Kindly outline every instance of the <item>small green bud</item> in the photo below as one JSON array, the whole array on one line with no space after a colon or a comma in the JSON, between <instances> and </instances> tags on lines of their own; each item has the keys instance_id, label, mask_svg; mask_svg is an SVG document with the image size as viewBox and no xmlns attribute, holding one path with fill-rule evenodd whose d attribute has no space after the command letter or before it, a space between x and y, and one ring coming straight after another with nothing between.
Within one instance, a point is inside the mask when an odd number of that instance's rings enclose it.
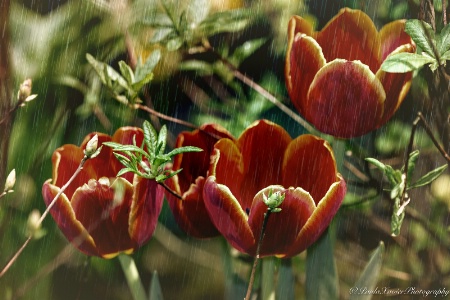
<instances>
[{"instance_id":1,"label":"small green bud","mask_svg":"<svg viewBox=\"0 0 450 300\"><path fill-rule=\"evenodd\" d=\"M9 174L7 177L5 184L4 192L12 192L16 181L16 173L14 168Z\"/></svg>"},{"instance_id":2,"label":"small green bud","mask_svg":"<svg viewBox=\"0 0 450 300\"><path fill-rule=\"evenodd\" d=\"M21 84L20 85L18 93L18 99L19 103L24 103L27 99L31 95L32 81L31 79L27 79Z\"/></svg>"},{"instance_id":3,"label":"small green bud","mask_svg":"<svg viewBox=\"0 0 450 300\"><path fill-rule=\"evenodd\" d=\"M96 133L88 142L84 151L85 156L92 158L96 157L100 152L101 146L97 151L98 145L98 136Z\"/></svg>"},{"instance_id":4,"label":"small green bud","mask_svg":"<svg viewBox=\"0 0 450 300\"><path fill-rule=\"evenodd\" d=\"M41 223L40 221L41 215L39 211L40 210L35 209L30 212L27 222L27 231L29 235L35 237L40 230L41 228Z\"/></svg>"},{"instance_id":5,"label":"small green bud","mask_svg":"<svg viewBox=\"0 0 450 300\"><path fill-rule=\"evenodd\" d=\"M263 195L263 199L264 203L268 206L268 208L272 210L272 212L280 212L281 210L282 209L277 207L280 206L284 200L285 198L285 194L280 191L278 191L274 193L273 192L271 189L267 197L264 193Z\"/></svg>"}]
</instances>

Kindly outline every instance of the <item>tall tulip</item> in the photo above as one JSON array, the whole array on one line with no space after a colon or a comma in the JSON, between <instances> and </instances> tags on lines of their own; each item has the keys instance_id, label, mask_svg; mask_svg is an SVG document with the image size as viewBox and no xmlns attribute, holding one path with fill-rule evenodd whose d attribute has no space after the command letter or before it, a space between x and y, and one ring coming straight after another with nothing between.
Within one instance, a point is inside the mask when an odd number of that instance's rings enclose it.
<instances>
[{"instance_id":1,"label":"tall tulip","mask_svg":"<svg viewBox=\"0 0 450 300\"><path fill-rule=\"evenodd\" d=\"M319 32L315 32L308 21L298 16L291 17L288 27L288 44L285 68L285 79L290 98L299 112L320 131L337 137L346 138L360 136L378 128L387 122L399 107L409 90L412 76L411 72L402 74L387 73L379 69L382 63L390 54L404 52L415 52L415 45L411 39L404 31L405 20L398 20L387 24L378 32L370 18L361 11L344 8Z\"/></svg>"},{"instance_id":2,"label":"tall tulip","mask_svg":"<svg viewBox=\"0 0 450 300\"><path fill-rule=\"evenodd\" d=\"M278 192L284 195L285 199L279 207L281 211L270 215L260 250L260 256L274 255L282 257L291 257L303 251L317 240L330 223L343 200L346 190L345 181L337 171L333 153L328 143L320 138L310 135L302 135L293 140L282 127L268 121L260 120L248 127L236 141L224 138L215 144L211 159L210 174L205 183L203 195L207 211L216 227L232 246L241 251L251 255L255 255L265 212L267 208L263 198L271 192Z\"/></svg>"},{"instance_id":3,"label":"tall tulip","mask_svg":"<svg viewBox=\"0 0 450 300\"><path fill-rule=\"evenodd\" d=\"M116 179L116 175L122 166L117 160L109 147L104 147L97 157L88 160L79 174L57 200L50 212L62 232L78 249L86 254L106 258L111 258L122 252L130 253L144 244L153 235L162 206L164 194L164 189L153 180L144 179L131 173L126 173ZM96 133L92 133L86 137L80 147L73 145L65 145L55 150L52 157L53 169L53 178L44 183L42 191L45 203L48 207L53 199L76 170L84 155L83 151L86 147L88 142ZM143 141L143 132L138 128L124 127L117 130L112 137L98 132L99 145L111 141L123 144L132 144L134 136L139 146Z\"/></svg>"}]
</instances>

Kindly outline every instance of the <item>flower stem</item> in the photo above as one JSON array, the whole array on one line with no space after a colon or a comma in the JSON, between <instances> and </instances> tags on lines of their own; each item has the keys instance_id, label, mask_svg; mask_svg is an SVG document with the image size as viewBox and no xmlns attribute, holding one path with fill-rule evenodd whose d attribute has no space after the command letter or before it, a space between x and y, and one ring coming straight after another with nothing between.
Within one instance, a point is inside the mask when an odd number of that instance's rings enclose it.
<instances>
[{"instance_id":1,"label":"flower stem","mask_svg":"<svg viewBox=\"0 0 450 300\"><path fill-rule=\"evenodd\" d=\"M163 182L158 182L158 184L160 184L163 188L164 186L164 189L174 196L180 200L182 200L182 196L178 194L178 193L173 190Z\"/></svg>"},{"instance_id":2,"label":"flower stem","mask_svg":"<svg viewBox=\"0 0 450 300\"><path fill-rule=\"evenodd\" d=\"M267 211L264 213L264 217L258 242L257 246L256 253L253 264L250 278L245 300L249 300L250 298L255 278L256 269L259 259L260 248L264 237L265 231L269 217L272 212L272 208L268 207Z\"/></svg>"},{"instance_id":3,"label":"flower stem","mask_svg":"<svg viewBox=\"0 0 450 300\"><path fill-rule=\"evenodd\" d=\"M134 300L147 300L146 294L139 275L135 262L131 256L124 254L118 256L121 266L126 278L129 288Z\"/></svg>"},{"instance_id":4,"label":"flower stem","mask_svg":"<svg viewBox=\"0 0 450 300\"><path fill-rule=\"evenodd\" d=\"M90 158L86 156L84 156L80 163L80 164L77 169L72 176L56 195L52 201L48 206L37 223L37 226L41 225L43 221L48 214L51 208L53 207L57 200L60 196L67 188L81 171L85 162ZM9 261L0 273L0 278L4 276L4 275L14 263L23 251L27 245L31 240L33 237L33 235L30 235L24 243Z\"/></svg>"}]
</instances>

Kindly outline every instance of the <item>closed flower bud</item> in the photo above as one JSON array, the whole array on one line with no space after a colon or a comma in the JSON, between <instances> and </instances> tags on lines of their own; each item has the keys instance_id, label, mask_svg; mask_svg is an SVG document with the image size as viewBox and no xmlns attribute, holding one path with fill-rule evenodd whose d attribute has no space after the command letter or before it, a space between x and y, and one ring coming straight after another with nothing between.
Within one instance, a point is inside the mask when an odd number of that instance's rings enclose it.
<instances>
[{"instance_id":1,"label":"closed flower bud","mask_svg":"<svg viewBox=\"0 0 450 300\"><path fill-rule=\"evenodd\" d=\"M18 99L19 103L21 103L25 102L27 98L31 95L32 81L31 79L27 79L20 85L18 93Z\"/></svg>"},{"instance_id":2,"label":"closed flower bud","mask_svg":"<svg viewBox=\"0 0 450 300\"><path fill-rule=\"evenodd\" d=\"M4 192L12 191L13 188L15 184L16 180L16 173L14 168L9 174L6 180L5 185Z\"/></svg>"}]
</instances>

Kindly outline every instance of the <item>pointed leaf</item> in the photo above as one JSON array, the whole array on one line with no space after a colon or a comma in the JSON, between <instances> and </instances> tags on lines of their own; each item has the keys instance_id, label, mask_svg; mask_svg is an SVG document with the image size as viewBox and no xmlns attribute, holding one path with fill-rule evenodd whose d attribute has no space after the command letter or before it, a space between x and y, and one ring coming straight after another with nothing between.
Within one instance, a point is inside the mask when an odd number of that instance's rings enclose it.
<instances>
[{"instance_id":1,"label":"pointed leaf","mask_svg":"<svg viewBox=\"0 0 450 300\"><path fill-rule=\"evenodd\" d=\"M425 52L431 57L435 57L433 49L433 43L435 46L435 37L434 32L430 24L420 20L415 19L411 19L406 21L405 28L405 32L409 34L415 43Z\"/></svg>"},{"instance_id":2,"label":"pointed leaf","mask_svg":"<svg viewBox=\"0 0 450 300\"><path fill-rule=\"evenodd\" d=\"M130 172L135 173L135 170L128 168L124 168L122 169L117 173L116 177L119 177L124 174Z\"/></svg>"},{"instance_id":3,"label":"pointed leaf","mask_svg":"<svg viewBox=\"0 0 450 300\"><path fill-rule=\"evenodd\" d=\"M372 255L368 263L361 274L359 278L355 284L354 287L360 288L364 288L370 291L375 289L379 277L382 264L382 260L384 252L385 247L383 242L380 242L379 246L375 250ZM350 300L370 300L373 295L366 293L362 294L355 292L357 293L351 293Z\"/></svg>"},{"instance_id":4,"label":"pointed leaf","mask_svg":"<svg viewBox=\"0 0 450 300\"><path fill-rule=\"evenodd\" d=\"M167 127L164 125L163 125L160 130L158 137L156 155L159 155L164 153L166 145L167 133Z\"/></svg>"},{"instance_id":5,"label":"pointed leaf","mask_svg":"<svg viewBox=\"0 0 450 300\"><path fill-rule=\"evenodd\" d=\"M401 206L400 205L400 197L396 197L394 200L393 212L391 222L391 228L392 236L398 236L400 233L402 223L404 219L405 213L404 209L400 214L398 213Z\"/></svg>"},{"instance_id":6,"label":"pointed leaf","mask_svg":"<svg viewBox=\"0 0 450 300\"><path fill-rule=\"evenodd\" d=\"M444 172L448 165L444 165L440 167L439 167L434 170L430 171L430 172L423 176L419 179L413 184L408 188L411 189L423 186L428 184L435 180L438 177Z\"/></svg>"},{"instance_id":7,"label":"pointed leaf","mask_svg":"<svg viewBox=\"0 0 450 300\"><path fill-rule=\"evenodd\" d=\"M133 71L130 66L127 65L125 61L119 61L119 65L122 76L123 76L129 85L133 84L134 80L134 76Z\"/></svg>"},{"instance_id":8,"label":"pointed leaf","mask_svg":"<svg viewBox=\"0 0 450 300\"><path fill-rule=\"evenodd\" d=\"M365 160L370 163L377 167L380 171L384 172L386 167L386 165L374 158L366 158Z\"/></svg>"},{"instance_id":9,"label":"pointed leaf","mask_svg":"<svg viewBox=\"0 0 450 300\"><path fill-rule=\"evenodd\" d=\"M196 25L203 21L207 16L210 8L210 0L191 0L186 11L186 18L188 22L194 25Z\"/></svg>"},{"instance_id":10,"label":"pointed leaf","mask_svg":"<svg viewBox=\"0 0 450 300\"><path fill-rule=\"evenodd\" d=\"M153 156L156 155L155 152L158 135L152 125L148 121L144 121L143 125L144 137L144 141L148 149L149 153L153 155Z\"/></svg>"},{"instance_id":11,"label":"pointed leaf","mask_svg":"<svg viewBox=\"0 0 450 300\"><path fill-rule=\"evenodd\" d=\"M149 300L163 300L163 296L162 291L159 280L158 275L156 271L153 272L153 273L151 282L149 290Z\"/></svg>"},{"instance_id":12,"label":"pointed leaf","mask_svg":"<svg viewBox=\"0 0 450 300\"><path fill-rule=\"evenodd\" d=\"M431 57L419 54L411 53L398 53L389 56L382 64L381 69L386 72L397 73L404 73L412 71L417 70L424 66L424 65L432 63L437 60Z\"/></svg>"},{"instance_id":13,"label":"pointed leaf","mask_svg":"<svg viewBox=\"0 0 450 300\"><path fill-rule=\"evenodd\" d=\"M204 150L202 149L197 147L189 146L184 146L186 147L182 147L176 148L165 155L169 156L167 157L172 157L176 155L181 153L192 152L201 152Z\"/></svg>"},{"instance_id":14,"label":"pointed leaf","mask_svg":"<svg viewBox=\"0 0 450 300\"><path fill-rule=\"evenodd\" d=\"M328 229L319 240L314 243L307 251L306 270L306 299L318 300L323 299L339 299L338 284L338 280L335 261L334 262L333 247L330 236L329 229Z\"/></svg>"},{"instance_id":15,"label":"pointed leaf","mask_svg":"<svg viewBox=\"0 0 450 300\"><path fill-rule=\"evenodd\" d=\"M237 63L238 65L247 58L251 55L263 45L267 40L267 38L260 38L258 39L251 40L245 42L241 45L234 51L231 59Z\"/></svg>"},{"instance_id":16,"label":"pointed leaf","mask_svg":"<svg viewBox=\"0 0 450 300\"><path fill-rule=\"evenodd\" d=\"M134 76L135 78L135 83L140 82L146 78L148 78L148 74L152 73L154 69L158 63L161 57L161 53L160 50L156 49L149 55L147 59L143 65L138 64L136 68Z\"/></svg>"},{"instance_id":17,"label":"pointed leaf","mask_svg":"<svg viewBox=\"0 0 450 300\"><path fill-rule=\"evenodd\" d=\"M438 45L438 51L440 55L441 56L450 49L450 24L447 24L441 31L439 36Z\"/></svg>"},{"instance_id":18,"label":"pointed leaf","mask_svg":"<svg viewBox=\"0 0 450 300\"><path fill-rule=\"evenodd\" d=\"M411 182L412 177L415 169L415 166L419 156L419 151L418 150L411 152L411 153L409 157L408 163L407 186L409 186Z\"/></svg>"}]
</instances>

